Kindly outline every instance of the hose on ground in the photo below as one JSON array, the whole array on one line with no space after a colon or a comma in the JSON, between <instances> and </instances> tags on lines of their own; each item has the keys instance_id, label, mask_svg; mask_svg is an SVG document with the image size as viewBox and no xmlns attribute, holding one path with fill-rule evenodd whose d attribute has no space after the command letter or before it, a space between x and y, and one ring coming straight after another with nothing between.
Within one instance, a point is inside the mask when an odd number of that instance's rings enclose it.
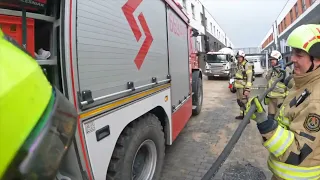
<instances>
[{"instance_id":1,"label":"hose on ground","mask_svg":"<svg viewBox=\"0 0 320 180\"><path fill-rule=\"evenodd\" d=\"M253 102L252 104L247 114L246 114L236 130L222 152L217 159L212 165L210 168L202 178L202 180L210 180L214 177L221 167L230 154L241 136L242 133L249 122L251 117L254 113L256 110L256 106ZM285 78L283 73L282 72L280 76L272 85L272 86L265 91L260 95L258 97L259 101L262 102L269 92L270 92L275 88L276 84L282 80L284 78ZM285 65L288 66L292 64L292 62L290 62Z\"/></svg>"}]
</instances>

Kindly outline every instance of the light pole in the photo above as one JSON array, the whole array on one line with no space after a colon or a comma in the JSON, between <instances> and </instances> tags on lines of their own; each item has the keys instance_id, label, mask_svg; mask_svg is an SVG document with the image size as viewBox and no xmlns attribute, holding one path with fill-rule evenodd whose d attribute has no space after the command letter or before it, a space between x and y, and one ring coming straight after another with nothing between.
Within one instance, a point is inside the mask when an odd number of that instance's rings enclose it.
<instances>
[{"instance_id":1,"label":"light pole","mask_svg":"<svg viewBox=\"0 0 320 180\"><path fill-rule=\"evenodd\" d=\"M268 59L268 50L265 50L266 56L266 70L268 71L269 62Z\"/></svg>"}]
</instances>

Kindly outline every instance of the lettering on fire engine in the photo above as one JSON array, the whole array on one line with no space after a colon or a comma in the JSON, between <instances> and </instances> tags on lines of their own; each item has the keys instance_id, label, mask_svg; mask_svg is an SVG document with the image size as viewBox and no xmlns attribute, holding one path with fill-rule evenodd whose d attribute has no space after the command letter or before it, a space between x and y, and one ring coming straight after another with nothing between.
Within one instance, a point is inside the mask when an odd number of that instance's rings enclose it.
<instances>
[{"instance_id":1,"label":"lettering on fire engine","mask_svg":"<svg viewBox=\"0 0 320 180\"><path fill-rule=\"evenodd\" d=\"M174 33L176 35L181 37L185 37L186 35L186 27L182 22L181 24L181 20L180 20L174 15L170 12L169 13L169 28L170 32Z\"/></svg>"},{"instance_id":2,"label":"lettering on fire engine","mask_svg":"<svg viewBox=\"0 0 320 180\"><path fill-rule=\"evenodd\" d=\"M46 4L46 0L21 0L21 2L23 2L27 4L36 5L34 6L44 7L44 4Z\"/></svg>"}]
</instances>

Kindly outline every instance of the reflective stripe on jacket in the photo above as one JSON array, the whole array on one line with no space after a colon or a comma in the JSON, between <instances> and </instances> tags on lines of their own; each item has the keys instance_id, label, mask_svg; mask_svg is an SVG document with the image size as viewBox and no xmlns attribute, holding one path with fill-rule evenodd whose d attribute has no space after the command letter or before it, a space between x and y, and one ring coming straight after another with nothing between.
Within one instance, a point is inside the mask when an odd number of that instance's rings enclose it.
<instances>
[{"instance_id":1,"label":"reflective stripe on jacket","mask_svg":"<svg viewBox=\"0 0 320 180\"><path fill-rule=\"evenodd\" d=\"M252 78L253 74L252 69L252 65L249 64L247 60L245 60L240 64L238 65L238 69L235 75L236 78L235 83L235 87L238 88L245 88L250 89L252 86Z\"/></svg>"},{"instance_id":2,"label":"reflective stripe on jacket","mask_svg":"<svg viewBox=\"0 0 320 180\"><path fill-rule=\"evenodd\" d=\"M308 167L303 167L295 166L278 161L272 156L270 156L268 160L268 166L269 168L272 172L274 174L277 176L286 180L319 180L320 176L320 166Z\"/></svg>"}]
</instances>

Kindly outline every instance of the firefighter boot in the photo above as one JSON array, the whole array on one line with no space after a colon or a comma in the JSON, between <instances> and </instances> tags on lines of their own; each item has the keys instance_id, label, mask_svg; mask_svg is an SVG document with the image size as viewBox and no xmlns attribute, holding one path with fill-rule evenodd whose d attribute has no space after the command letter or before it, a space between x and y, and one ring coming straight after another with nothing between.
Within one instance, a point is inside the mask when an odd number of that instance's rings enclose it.
<instances>
[{"instance_id":1,"label":"firefighter boot","mask_svg":"<svg viewBox=\"0 0 320 180\"><path fill-rule=\"evenodd\" d=\"M235 119L239 120L243 120L244 116L244 111L241 111L240 115L235 117ZM250 124L251 121L249 120L248 124Z\"/></svg>"},{"instance_id":2,"label":"firefighter boot","mask_svg":"<svg viewBox=\"0 0 320 180\"><path fill-rule=\"evenodd\" d=\"M244 117L244 111L241 110L240 115L235 117L235 119L240 120L242 120Z\"/></svg>"}]
</instances>

